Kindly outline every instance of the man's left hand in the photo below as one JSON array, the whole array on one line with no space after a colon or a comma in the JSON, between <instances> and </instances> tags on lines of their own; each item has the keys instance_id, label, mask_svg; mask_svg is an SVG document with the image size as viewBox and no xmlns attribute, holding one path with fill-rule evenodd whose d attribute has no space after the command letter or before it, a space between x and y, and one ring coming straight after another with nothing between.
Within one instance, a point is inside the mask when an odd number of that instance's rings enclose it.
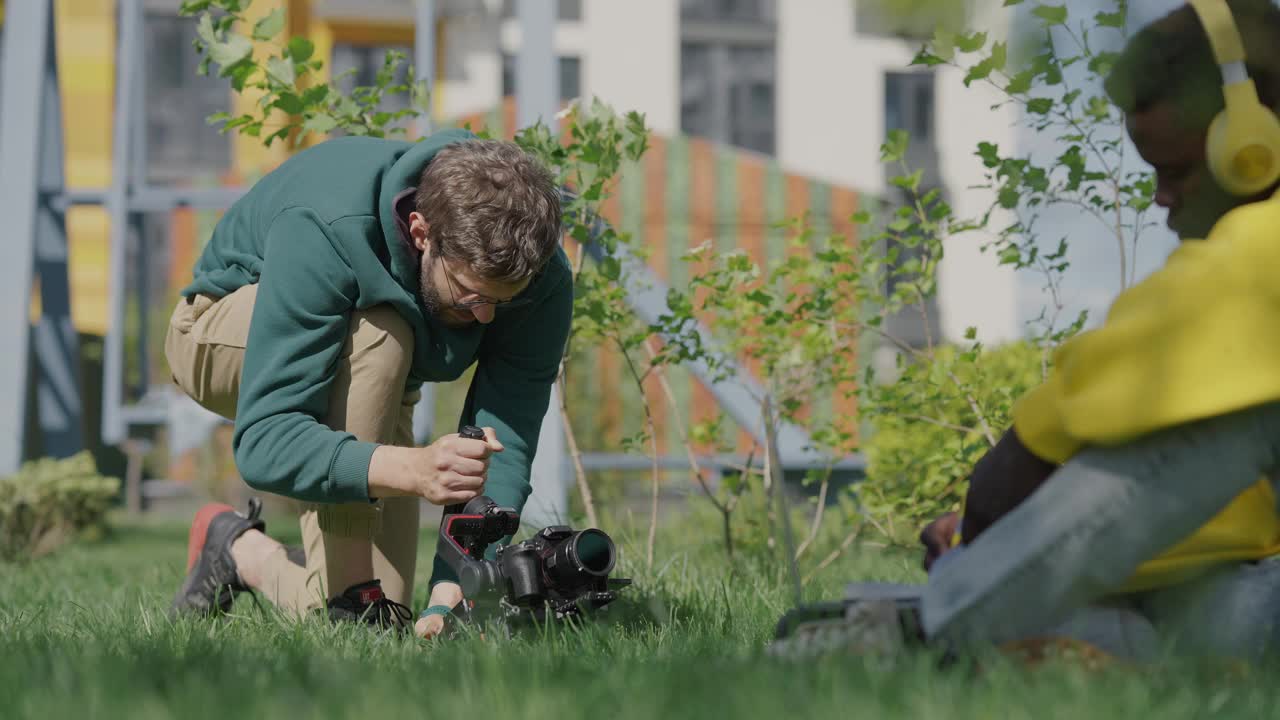
<instances>
[{"instance_id":1,"label":"man's left hand","mask_svg":"<svg viewBox=\"0 0 1280 720\"><path fill-rule=\"evenodd\" d=\"M446 582L441 582L434 587L428 602L428 607L439 605L453 607L463 600L462 590L458 584ZM439 635L444 630L447 616L439 615L431 615L419 618L415 624L415 633L419 638L430 639Z\"/></svg>"}]
</instances>

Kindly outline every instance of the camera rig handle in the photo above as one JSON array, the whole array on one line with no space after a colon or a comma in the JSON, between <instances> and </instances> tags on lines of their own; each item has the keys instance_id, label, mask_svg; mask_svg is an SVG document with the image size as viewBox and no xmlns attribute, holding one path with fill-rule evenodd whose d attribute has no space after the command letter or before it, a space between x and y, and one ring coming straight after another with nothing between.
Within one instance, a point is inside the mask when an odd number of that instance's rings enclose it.
<instances>
[{"instance_id":1,"label":"camera rig handle","mask_svg":"<svg viewBox=\"0 0 1280 720\"><path fill-rule=\"evenodd\" d=\"M520 517L514 509L501 507L486 496L478 496L467 503L447 506L442 519L438 544L438 552L448 565L458 573L464 596L471 600L499 591L501 575L497 564L483 557L489 546L518 531ZM458 434L463 438L485 440L484 431L474 425L463 425Z\"/></svg>"}]
</instances>

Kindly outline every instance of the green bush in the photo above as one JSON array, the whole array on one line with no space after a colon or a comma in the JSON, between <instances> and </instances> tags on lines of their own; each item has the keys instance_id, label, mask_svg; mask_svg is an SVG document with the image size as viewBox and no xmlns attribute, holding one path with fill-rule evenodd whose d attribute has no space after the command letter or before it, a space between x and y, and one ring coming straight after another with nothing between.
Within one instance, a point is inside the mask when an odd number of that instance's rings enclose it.
<instances>
[{"instance_id":1,"label":"green bush","mask_svg":"<svg viewBox=\"0 0 1280 720\"><path fill-rule=\"evenodd\" d=\"M930 363L902 362L898 381L867 390L867 397L874 401L866 407L871 432L863 444L868 464L866 480L857 488L866 512L883 521L895 539L913 538L922 524L944 512L958 509L967 487L967 477L976 462L1011 424L1010 413L1014 400L1041 381L1044 368L1042 351L1030 342L1021 342L963 352L952 346L938 347Z\"/></svg>"},{"instance_id":2,"label":"green bush","mask_svg":"<svg viewBox=\"0 0 1280 720\"><path fill-rule=\"evenodd\" d=\"M105 512L119 495L120 479L99 475L91 454L86 451L66 459L41 459L24 464L18 473L0 479L0 560L11 561L35 558L46 554L88 530L100 530L103 526Z\"/></svg>"}]
</instances>

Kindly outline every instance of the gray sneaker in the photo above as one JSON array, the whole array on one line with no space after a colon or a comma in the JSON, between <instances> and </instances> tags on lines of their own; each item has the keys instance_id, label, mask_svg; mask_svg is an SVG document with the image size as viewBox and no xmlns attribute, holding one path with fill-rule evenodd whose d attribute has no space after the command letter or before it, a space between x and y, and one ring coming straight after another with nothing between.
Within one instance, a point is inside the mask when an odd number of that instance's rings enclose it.
<instances>
[{"instance_id":1,"label":"gray sneaker","mask_svg":"<svg viewBox=\"0 0 1280 720\"><path fill-rule=\"evenodd\" d=\"M171 603L170 615L215 615L228 612L237 593L248 589L239 576L230 549L234 540L247 531L253 529L265 532L265 522L260 518L262 503L258 498L251 498L247 514L238 513L229 505L218 503L207 504L196 513L189 534L187 576Z\"/></svg>"}]
</instances>

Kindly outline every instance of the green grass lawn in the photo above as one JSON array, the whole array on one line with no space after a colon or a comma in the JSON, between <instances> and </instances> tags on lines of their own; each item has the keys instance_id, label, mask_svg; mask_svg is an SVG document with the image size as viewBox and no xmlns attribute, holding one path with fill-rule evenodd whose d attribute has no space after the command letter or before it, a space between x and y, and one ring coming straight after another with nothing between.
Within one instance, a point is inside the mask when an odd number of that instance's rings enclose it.
<instances>
[{"instance_id":1,"label":"green grass lawn","mask_svg":"<svg viewBox=\"0 0 1280 720\"><path fill-rule=\"evenodd\" d=\"M120 523L104 541L71 546L37 562L0 569L0 718L254 718L258 717L711 718L1125 718L1280 717L1280 685L1273 667L1238 674L1173 661L1154 668L1091 672L1065 663L1030 672L997 662L979 674L966 669L936 670L928 657L905 657L890 663L848 658L790 664L765 657L763 651L778 616L790 603L784 574L759 564L730 573L715 542L672 548L676 533L665 532L654 571L644 572L642 546L622 536L623 570L638 580L612 621L501 640L463 637L431 644L318 622L288 623L242 596L231 619L171 622L164 611L182 572L185 526L152 523ZM850 579L919 580L914 554L856 546L807 590L811 599L835 597L842 582ZM417 599L423 601L430 541L424 542Z\"/></svg>"}]
</instances>

